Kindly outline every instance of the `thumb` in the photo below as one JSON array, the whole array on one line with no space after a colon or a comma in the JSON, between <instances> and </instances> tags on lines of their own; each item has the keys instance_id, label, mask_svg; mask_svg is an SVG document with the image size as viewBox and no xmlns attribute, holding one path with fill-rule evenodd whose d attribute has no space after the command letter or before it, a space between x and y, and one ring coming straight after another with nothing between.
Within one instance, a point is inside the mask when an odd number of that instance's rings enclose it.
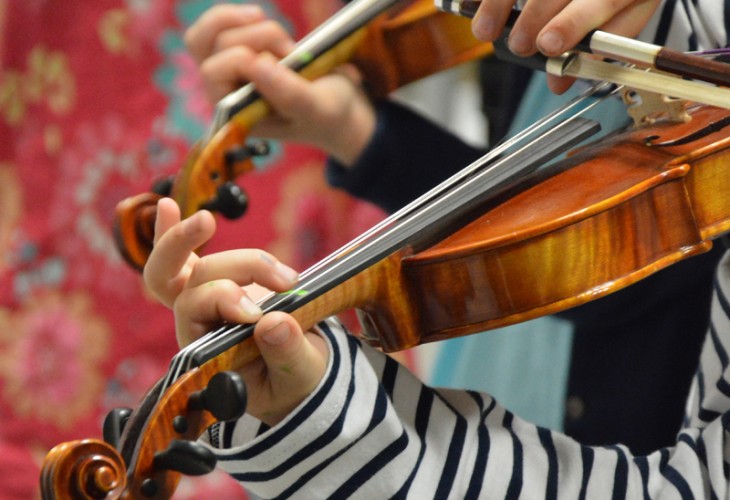
<instances>
[{"instance_id":1,"label":"thumb","mask_svg":"<svg viewBox=\"0 0 730 500\"><path fill-rule=\"evenodd\" d=\"M285 416L310 394L318 385L326 370L329 354L327 344L319 335L309 332L305 334L296 320L290 315L280 312L272 312L261 318L256 326L254 337L267 369L270 394L271 399L267 413L272 416L277 415L281 418Z\"/></svg>"}]
</instances>

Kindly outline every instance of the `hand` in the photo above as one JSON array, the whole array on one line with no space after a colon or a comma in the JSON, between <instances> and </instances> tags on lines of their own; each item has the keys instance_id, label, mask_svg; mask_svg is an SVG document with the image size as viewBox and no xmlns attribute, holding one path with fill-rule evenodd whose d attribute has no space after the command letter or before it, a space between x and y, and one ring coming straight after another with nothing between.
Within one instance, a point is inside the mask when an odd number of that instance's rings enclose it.
<instances>
[{"instance_id":1,"label":"hand","mask_svg":"<svg viewBox=\"0 0 730 500\"><path fill-rule=\"evenodd\" d=\"M295 319L286 313L274 312L264 315L248 294L266 292L261 287L242 289L242 285L258 284L275 291L289 290L299 278L296 272L261 250L237 250L199 257L193 252L212 236L215 230L215 220L208 211L200 211L181 223L179 209L173 200L165 198L159 201L155 230L155 244L144 271L145 284L161 302L174 310L177 336L180 345L185 346L224 321L240 323L252 323L258 321L254 333L254 340L261 353L261 357L241 369L249 394L247 412L270 425L275 425L302 401L317 385L324 374L328 358L328 349L324 340L315 333L304 333Z\"/></svg>"},{"instance_id":2,"label":"hand","mask_svg":"<svg viewBox=\"0 0 730 500\"><path fill-rule=\"evenodd\" d=\"M375 111L360 87L360 77L352 66L344 66L331 74L311 82L279 64L278 60L290 52L294 46L294 42L281 25L267 18L261 9L254 5L217 5L205 12L186 32L185 39L188 49L199 65L210 98L215 102L247 81L251 82L272 107L274 113L257 124L252 132L261 137L301 142L320 148L346 165L353 164L371 138L375 128Z\"/></svg>"},{"instance_id":3,"label":"hand","mask_svg":"<svg viewBox=\"0 0 730 500\"><path fill-rule=\"evenodd\" d=\"M517 22L511 31L508 43L511 51L520 56L529 56L539 51L548 57L558 56L574 47L586 35L592 30L597 29L628 37L634 37L638 35L656 10L661 0L528 0L524 6ZM485 41L494 41L501 33L510 10L514 5L514 0L482 0L471 26L476 37ZM566 91L574 80L567 78L560 78L550 75L547 81L551 89L558 94Z\"/></svg>"}]
</instances>

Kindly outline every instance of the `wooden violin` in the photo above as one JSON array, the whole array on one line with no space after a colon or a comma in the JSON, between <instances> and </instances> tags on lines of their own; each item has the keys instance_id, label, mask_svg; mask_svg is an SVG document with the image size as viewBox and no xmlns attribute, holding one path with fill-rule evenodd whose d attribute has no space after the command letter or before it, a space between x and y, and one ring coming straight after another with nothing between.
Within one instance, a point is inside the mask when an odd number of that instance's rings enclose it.
<instances>
[{"instance_id":1,"label":"wooden violin","mask_svg":"<svg viewBox=\"0 0 730 500\"><path fill-rule=\"evenodd\" d=\"M329 316L354 307L361 313L364 339L390 352L424 343L483 331L563 310L612 293L684 258L709 250L713 238L730 230L730 108L674 100L670 105L635 114L635 126L574 150L597 127L587 120L573 119L543 135L537 143L475 163L304 273L298 286L286 294L274 294L260 304L265 311L280 310L293 314L305 330ZM196 441L215 422L238 418L245 410L245 393L235 371L259 356L251 336L254 325L225 325L182 350L173 360L169 372L151 391L109 443L93 440L61 444L49 453L44 464L41 481L44 498L167 498L173 494L181 474L203 474L215 467L215 455ZM623 98L632 106L637 93L627 90ZM545 164L570 149L568 157ZM639 93L643 104L653 100ZM233 402L221 407L211 401Z\"/></svg>"},{"instance_id":2,"label":"wooden violin","mask_svg":"<svg viewBox=\"0 0 730 500\"><path fill-rule=\"evenodd\" d=\"M361 72L369 93L374 97L383 96L409 83L467 61L485 56L491 52L491 45L479 42L472 36L468 20L437 10L431 0L400 1L396 0L355 0L321 27L301 41L292 54L281 61L312 80L327 73L345 62L353 63ZM269 152L263 142L247 143L251 128L270 112L268 105L258 97L253 86L249 85L220 102L210 136L194 147L182 169L174 177L158 184L154 190L122 201L117 206L114 227L115 240L122 255L131 266L141 271L152 248L156 204L160 197L169 196L176 200L185 218L204 207L232 219L240 217L246 209L247 199L235 181L241 175L254 169L252 158ZM414 57L414 53L428 56Z\"/></svg>"},{"instance_id":3,"label":"wooden violin","mask_svg":"<svg viewBox=\"0 0 730 500\"><path fill-rule=\"evenodd\" d=\"M262 303L264 310L290 311L306 329L328 316L353 307L362 313L365 339L389 351L491 329L569 308L610 293L689 256L709 250L713 238L730 229L730 109L683 102L672 116L640 121L643 125L612 134L593 144L574 149L567 157L526 177L512 174L515 165L540 165L593 132L594 125L584 120L571 120L566 131L553 130L539 142L457 176L407 207L387 222L303 274L301 283L291 293L274 295ZM180 352L165 379L161 380L126 424L117 447L93 440L63 444L48 453L42 478L45 498L167 498L172 494L181 473L203 473L215 467L215 457L195 441L213 422L237 418L245 406L239 391L226 389L237 385L235 371L258 356L249 325L227 325ZM200 403L207 390L225 401L240 401L237 408L220 409Z\"/></svg>"}]
</instances>

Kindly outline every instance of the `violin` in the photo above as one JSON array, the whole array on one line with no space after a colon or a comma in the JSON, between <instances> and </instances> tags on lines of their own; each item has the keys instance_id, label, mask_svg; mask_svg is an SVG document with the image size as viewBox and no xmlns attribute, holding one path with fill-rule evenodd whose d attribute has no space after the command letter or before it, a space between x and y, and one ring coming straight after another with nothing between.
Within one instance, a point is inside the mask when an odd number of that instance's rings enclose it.
<instances>
[{"instance_id":1,"label":"violin","mask_svg":"<svg viewBox=\"0 0 730 500\"><path fill-rule=\"evenodd\" d=\"M354 64L362 74L368 92L373 98L381 97L407 84L465 62L485 56L492 52L492 46L479 41L471 35L470 20L438 10L431 0L354 0L314 32L303 39L289 56L281 61L312 80L346 62ZM208 209L232 220L242 216L249 200L234 181L240 176L253 170L253 158L268 154L268 146L262 141L247 142L251 128L271 111L251 84L223 99L218 105L213 126L206 139L195 145L182 168L175 176L157 183L153 190L124 200L117 205L113 229L116 244L124 259L134 268L141 271L152 249L156 203L163 195L176 199L184 218L201 209ZM428 57L413 57L413 54L428 54Z\"/></svg>"},{"instance_id":2,"label":"violin","mask_svg":"<svg viewBox=\"0 0 730 500\"><path fill-rule=\"evenodd\" d=\"M672 105L635 112L635 125L592 144L575 147L596 131L596 123L577 118L548 131L536 143L470 166L301 275L301 282L290 293L272 295L260 304L265 311L280 310L293 314L305 330L329 316L353 307L361 312L364 339L388 352L425 343L483 331L567 309L616 291L680 260L711 249L713 239L730 230L730 108L683 101L672 101ZM215 468L215 455L195 441L215 422L237 419L245 412L245 389L235 371L259 356L251 337L253 325L225 325L182 350L173 361L167 375L155 385L136 411L124 414L107 425L106 442L87 440L59 445L48 454L40 480L45 498L166 498L172 495L181 474L203 474ZM630 107L652 102L648 95L629 89L622 95ZM566 158L545 164L568 151Z\"/></svg>"},{"instance_id":3,"label":"violin","mask_svg":"<svg viewBox=\"0 0 730 500\"><path fill-rule=\"evenodd\" d=\"M329 315L355 307L362 313L363 338L387 351L483 331L563 310L609 294L680 260L710 249L714 238L730 230L730 110L683 101L680 111L639 124L589 145L574 148L597 128L589 120L571 120L566 129L551 131L538 142L450 180L407 207L387 222L303 274L300 284L289 293L272 295L261 304L264 310L287 310L307 329ZM123 427L116 446L95 440L61 444L48 453L41 480L46 498L168 498L173 492L181 474L201 474L214 469L215 456L195 440L213 423L238 418L245 410L245 392L235 371L259 356L251 336L253 325L227 325L185 348L173 361L169 373L153 389ZM523 168L539 166L567 149L571 152L564 158L525 176ZM215 401L230 402L221 408Z\"/></svg>"}]
</instances>

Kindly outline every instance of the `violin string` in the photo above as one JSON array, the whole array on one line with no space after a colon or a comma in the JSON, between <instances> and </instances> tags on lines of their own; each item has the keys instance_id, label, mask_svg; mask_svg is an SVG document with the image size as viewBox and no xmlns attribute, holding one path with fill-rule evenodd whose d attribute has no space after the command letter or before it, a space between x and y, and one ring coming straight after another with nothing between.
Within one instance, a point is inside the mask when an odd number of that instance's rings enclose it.
<instances>
[{"instance_id":1,"label":"violin string","mask_svg":"<svg viewBox=\"0 0 730 500\"><path fill-rule=\"evenodd\" d=\"M592 95L605 90L607 86L604 82L591 87L560 109L551 113L544 119L537 122L523 132L506 141L481 158L446 181L386 219L381 223L308 269L301 276L303 280L313 274L318 274L319 269L328 267L331 262L341 260L340 255L351 254L353 250L382 230L386 226L390 226L392 231L400 231L399 227L392 228L396 223L452 190L465 179L472 178L476 173L495 161L499 155L533 132L545 127ZM619 90L615 88L576 113L571 119L576 119L610 96L614 95ZM533 142L523 145L523 149L530 146ZM296 287L293 291L301 291Z\"/></svg>"},{"instance_id":2,"label":"violin string","mask_svg":"<svg viewBox=\"0 0 730 500\"><path fill-rule=\"evenodd\" d=\"M490 190L485 190L480 178L492 172L482 172L481 176L463 184L423 210L415 213L407 220L402 221L396 229L380 235L368 244L344 256L329 266L326 271L300 283L298 289L314 297L373 263L381 260L413 239L419 234L423 234L427 228L433 228L437 223L444 224L447 216L454 217L462 214L464 208L472 206L477 194L482 196ZM498 186L510 173L529 165L540 166L544 161L545 147L524 149L501 159L489 170L493 170L500 165L512 165L512 168L505 168L490 177L491 186ZM253 329L253 325L233 325L207 335L187 351L185 360L192 361L194 355L202 352L206 349L216 349L221 353L225 349L221 342L238 343L231 335ZM288 301L292 309L301 305L303 300L291 295L280 295L275 297L273 303L267 304L264 310L284 310L283 302ZM165 382L165 386L176 379L180 372L191 366L187 363L176 367ZM544 141L554 148L561 148L559 138ZM563 133L560 129L567 126L565 122L550 132L557 135ZM577 120L570 120L571 125ZM180 356L180 362L185 361ZM563 136L570 137L569 133Z\"/></svg>"},{"instance_id":3,"label":"violin string","mask_svg":"<svg viewBox=\"0 0 730 500\"><path fill-rule=\"evenodd\" d=\"M558 145L557 139L545 140L545 145L537 149L537 143L533 142L500 159L467 180L452 187L422 209L414 212L398 221L400 223L373 239L372 245L376 250L376 257L380 257L382 252L379 241L387 241L394 233L403 241L408 242L408 237L402 234L406 228L414 235L434 223L428 218L434 213L440 218L446 213L453 213L455 209L473 205L475 194L468 194L470 189L486 193L489 189L499 185L508 177L517 173L522 174L531 167L530 158L538 153L534 150ZM363 246L353 251L347 252L327 266L327 271L332 272L343 266L351 267L351 261L359 258L358 253L368 255L370 248ZM551 129L548 134L559 135L566 129L564 136L569 137L578 125L577 119L570 119ZM316 287L321 281L329 279L326 272L320 272L305 281L302 291ZM386 247L386 251L392 250Z\"/></svg>"},{"instance_id":4,"label":"violin string","mask_svg":"<svg viewBox=\"0 0 730 500\"><path fill-rule=\"evenodd\" d=\"M431 200L452 188L455 183L453 179L438 186L422 197L400 210L368 232L344 246L339 250L302 273L300 284L291 292L300 293L313 286L307 279L312 275L320 275L320 269L327 269L332 262L339 261L341 255L351 253L353 249L362 245L365 241L370 240L387 225L393 225ZM455 176L459 181L473 174L476 170L493 161L497 156L536 131L546 126L576 106L588 97L603 89L604 85L599 84L592 87L560 109L556 110L521 133L497 146L489 153L466 169ZM243 325L226 325L216 330L207 334L185 348L177 355L171 364L171 368L168 374L168 384L172 383L178 377L192 366L192 360L197 352L217 343L220 338L242 331ZM595 102L574 115L578 116L599 102ZM280 306L280 301L266 309L271 311ZM271 294L260 301L265 303L277 294Z\"/></svg>"},{"instance_id":5,"label":"violin string","mask_svg":"<svg viewBox=\"0 0 730 500\"><path fill-rule=\"evenodd\" d=\"M292 298L308 293L313 289L319 287L321 283L331 279L330 273L339 272L340 268L370 251L370 246L375 246L396 231L403 230L398 223L434 200L439 200L435 206L443 203L443 197L464 181L494 163L504 152L522 142L528 140L530 136L549 125L596 93L604 91L607 85L604 81L589 88L564 106L552 112L513 137L500 143L488 153L448 180L442 183L353 240L302 273L300 277L300 283L286 295L272 293L262 299L258 304L265 304L265 311L279 310L284 302L292 303ZM184 348L174 357L166 379L165 387L169 386L182 374L191 368L196 354L218 344L222 338L243 332L249 325L225 325L220 328L210 332ZM567 123L580 116L616 92L615 87L612 92L605 94L576 113ZM534 139L513 153L520 152L534 143ZM375 237L382 232L380 238Z\"/></svg>"},{"instance_id":6,"label":"violin string","mask_svg":"<svg viewBox=\"0 0 730 500\"><path fill-rule=\"evenodd\" d=\"M532 136L575 108L591 97L599 93L605 92L611 85L605 82L600 82L585 90L563 106L553 111L508 139L502 141L479 159L397 211L375 225L370 229L346 244L302 273L301 278L317 272L331 261L337 259L340 254L348 253L382 230L421 208L451 189L458 183L472 176L481 169L485 168L492 163L508 150L527 140ZM576 113L573 117L579 117L604 99L618 90L614 89L614 91L588 105L582 110Z\"/></svg>"},{"instance_id":7,"label":"violin string","mask_svg":"<svg viewBox=\"0 0 730 500\"><path fill-rule=\"evenodd\" d=\"M311 292L315 289L322 288L327 281L332 279L332 273L343 267L353 269L351 261L366 259L372 254L371 247L380 248L384 240L393 246L392 234L399 233L400 242L403 237L402 224L392 230L385 233L371 242L369 246L365 245L357 252L348 252L345 258L330 259L335 265L330 264L323 273L315 273L315 278L303 279L299 286L295 288L293 292ZM208 334L183 350L177 358L177 364L170 370L167 384L171 383L181 374L188 370L196 353L216 345L222 337L226 337L243 331L246 327L245 325L228 325ZM271 304L267 304L266 311L280 309L283 301L291 301L292 295L287 295ZM432 206L432 213L437 213L436 217L442 218L442 212L433 212L446 202L447 198L443 198ZM462 190L453 190L449 195L451 199L455 197L462 198ZM475 184L477 179L462 185L460 189L465 189L469 186ZM430 222L417 227L416 232L427 226ZM379 260L382 256L382 248L379 254L375 254ZM504 157L500 162L506 162L511 157ZM307 275L312 274L311 271L307 271ZM479 191L485 191L481 187Z\"/></svg>"}]
</instances>

